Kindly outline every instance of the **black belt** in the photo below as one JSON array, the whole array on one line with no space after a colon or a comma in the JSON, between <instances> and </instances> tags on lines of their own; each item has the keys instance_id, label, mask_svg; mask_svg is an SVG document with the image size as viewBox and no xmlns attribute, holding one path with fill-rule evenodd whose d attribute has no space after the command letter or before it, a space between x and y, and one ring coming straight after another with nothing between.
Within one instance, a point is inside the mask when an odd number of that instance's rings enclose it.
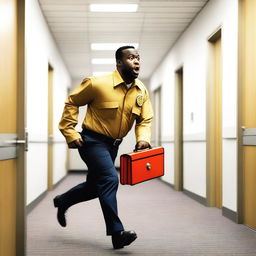
<instances>
[{"instance_id":1,"label":"black belt","mask_svg":"<svg viewBox=\"0 0 256 256\"><path fill-rule=\"evenodd\" d=\"M82 131L83 134L91 136L101 140L102 141L115 146L119 146L121 144L122 140L123 139L114 139L103 134L98 133L91 130L87 129L84 128Z\"/></svg>"}]
</instances>

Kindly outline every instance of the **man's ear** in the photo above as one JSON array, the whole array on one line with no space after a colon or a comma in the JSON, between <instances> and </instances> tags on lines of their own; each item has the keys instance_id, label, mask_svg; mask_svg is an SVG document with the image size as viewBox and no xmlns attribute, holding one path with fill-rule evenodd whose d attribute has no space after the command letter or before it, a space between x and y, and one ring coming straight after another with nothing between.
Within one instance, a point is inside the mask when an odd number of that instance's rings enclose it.
<instances>
[{"instance_id":1,"label":"man's ear","mask_svg":"<svg viewBox=\"0 0 256 256\"><path fill-rule=\"evenodd\" d=\"M116 60L116 64L118 67L122 66L122 61L120 60Z\"/></svg>"}]
</instances>

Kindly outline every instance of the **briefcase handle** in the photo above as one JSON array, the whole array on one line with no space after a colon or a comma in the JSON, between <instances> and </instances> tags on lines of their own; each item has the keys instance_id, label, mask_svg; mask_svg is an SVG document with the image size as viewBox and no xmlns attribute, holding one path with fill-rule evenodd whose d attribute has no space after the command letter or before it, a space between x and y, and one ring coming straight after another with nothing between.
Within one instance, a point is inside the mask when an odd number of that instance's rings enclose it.
<instances>
[{"instance_id":1,"label":"briefcase handle","mask_svg":"<svg viewBox=\"0 0 256 256\"><path fill-rule=\"evenodd\" d=\"M137 150L136 148L132 151L135 152L147 150L152 149L152 147L149 143L149 147L147 148Z\"/></svg>"}]
</instances>

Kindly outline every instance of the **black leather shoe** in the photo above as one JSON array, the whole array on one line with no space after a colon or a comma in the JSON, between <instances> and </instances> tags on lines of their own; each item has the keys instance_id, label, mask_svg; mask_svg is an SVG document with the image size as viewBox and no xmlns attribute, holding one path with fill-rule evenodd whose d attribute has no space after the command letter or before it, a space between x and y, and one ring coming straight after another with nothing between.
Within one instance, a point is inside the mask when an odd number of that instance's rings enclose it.
<instances>
[{"instance_id":1,"label":"black leather shoe","mask_svg":"<svg viewBox=\"0 0 256 256\"><path fill-rule=\"evenodd\" d=\"M113 248L116 249L120 249L124 247L125 246L129 245L137 238L137 234L133 231L119 231L121 232L117 232L112 235L112 240Z\"/></svg>"},{"instance_id":2,"label":"black leather shoe","mask_svg":"<svg viewBox=\"0 0 256 256\"><path fill-rule=\"evenodd\" d=\"M59 194L58 196L56 196L53 200L54 205L57 209L58 207L57 215L57 219L59 223L62 227L66 227L66 220L65 215L67 208L62 206L61 207L61 202Z\"/></svg>"}]
</instances>

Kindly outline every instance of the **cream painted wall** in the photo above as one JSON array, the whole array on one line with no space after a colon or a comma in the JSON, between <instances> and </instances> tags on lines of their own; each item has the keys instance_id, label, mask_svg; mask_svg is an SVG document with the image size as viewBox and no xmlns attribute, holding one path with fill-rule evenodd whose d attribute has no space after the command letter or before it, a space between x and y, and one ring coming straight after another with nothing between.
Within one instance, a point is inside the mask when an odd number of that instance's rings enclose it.
<instances>
[{"instance_id":1,"label":"cream painted wall","mask_svg":"<svg viewBox=\"0 0 256 256\"><path fill-rule=\"evenodd\" d=\"M175 156L173 154L173 145L170 140L174 135L174 99L175 71L181 66L183 66L184 76L183 84L184 92L184 140L193 140L201 142L184 142L184 188L194 193L204 197L206 196L206 114L206 93L209 44L207 39L220 27L222 28L222 53L223 75L222 81L223 91L223 205L231 210L236 211L236 177L237 173L236 158L236 138L237 98L237 69L238 7L238 0L210 0L205 7L199 14L171 49L165 58L155 71L150 80L150 90L154 91L161 83L162 87L162 112L163 116L162 127L162 139L170 154L166 159L166 175L162 178L168 182L173 183L174 178L173 165ZM191 120L191 113L194 113L194 120Z\"/></svg>"},{"instance_id":2,"label":"cream painted wall","mask_svg":"<svg viewBox=\"0 0 256 256\"><path fill-rule=\"evenodd\" d=\"M38 1L34 0L26 0L26 33L25 37L26 43L26 97L27 103L26 107L27 125L29 136L29 150L27 153L27 205L47 190L47 160L48 118L48 62L54 69L53 86L54 108L53 119L54 117L54 141L58 142L54 147L54 183L58 182L66 173L65 161L66 155L66 147L64 140L57 127L59 119L60 119L66 96L67 88L71 82L69 74L59 53L58 49L41 12Z\"/></svg>"}]
</instances>

